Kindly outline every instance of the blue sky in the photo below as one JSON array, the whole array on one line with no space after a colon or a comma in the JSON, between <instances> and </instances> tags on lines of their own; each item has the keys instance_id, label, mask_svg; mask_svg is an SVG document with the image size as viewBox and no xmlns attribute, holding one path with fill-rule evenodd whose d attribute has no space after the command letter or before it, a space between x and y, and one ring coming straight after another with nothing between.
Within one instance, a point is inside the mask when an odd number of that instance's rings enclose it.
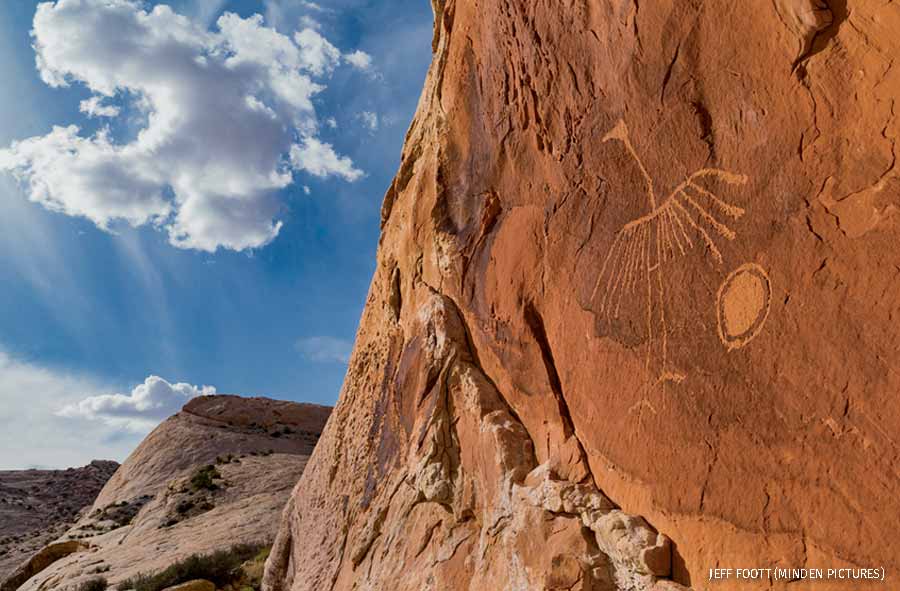
<instances>
[{"instance_id":1,"label":"blue sky","mask_svg":"<svg viewBox=\"0 0 900 591\"><path fill-rule=\"evenodd\" d=\"M88 26L93 0L59 0L39 27L34 21L37 2L7 2L0 13L0 149L0 183L0 425L0 468L76 465L101 456L120 460L154 423L207 385L219 392L335 404L374 265L381 200L397 168L402 141L414 111L430 59L431 9L424 0L306 2L301 0L258 1L172 0L171 11L191 19L184 39L137 63L153 83L133 82L131 89L103 88L134 76L115 52L125 53L113 27L91 32L116 50L105 58L91 45L82 56L65 32ZM275 126L259 132L249 115L204 113L202 100L219 105L220 96L196 96L206 83L191 79L198 70L157 62L196 44L205 30L221 34L217 18L232 12L235 32L230 40L236 58L259 50L262 35L276 32L299 58L285 57L277 75L315 85L310 110L299 105L270 70L235 67L235 85L253 85ZM156 4L118 0L125 16L146 23ZM171 134L152 149L127 148L149 140L138 134L152 124ZM167 85L180 85L196 102L160 106L170 95ZM221 60L213 38L193 60ZM70 136L48 140L54 125L81 128ZM152 123L168 107L173 121L199 121L188 125ZM262 153L282 153L275 176ZM43 165L59 141L67 146L51 162ZM116 116L92 115L87 101L96 96L93 106ZM36 51L44 53L44 81L36 64ZM235 88L223 82L219 95ZM25 149L30 137L41 141Z\"/></svg>"}]
</instances>

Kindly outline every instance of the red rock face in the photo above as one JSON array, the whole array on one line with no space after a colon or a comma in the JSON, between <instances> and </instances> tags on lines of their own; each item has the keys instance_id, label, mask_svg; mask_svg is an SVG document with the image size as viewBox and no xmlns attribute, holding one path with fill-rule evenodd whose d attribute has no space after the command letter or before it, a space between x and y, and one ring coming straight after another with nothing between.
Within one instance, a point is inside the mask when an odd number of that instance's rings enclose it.
<instances>
[{"instance_id":1,"label":"red rock face","mask_svg":"<svg viewBox=\"0 0 900 591\"><path fill-rule=\"evenodd\" d=\"M771 2L500 1L436 2L435 57L405 148L400 172L385 199L378 264L342 397L285 514L266 580L268 590L371 589L541 589L766 588L770 582L707 581L711 567L884 567L893 586L900 585L900 547L894 532L900 509L900 404L900 191L896 155L900 5L874 0L779 0ZM815 589L847 589L847 582L823 581Z\"/></svg>"}]
</instances>

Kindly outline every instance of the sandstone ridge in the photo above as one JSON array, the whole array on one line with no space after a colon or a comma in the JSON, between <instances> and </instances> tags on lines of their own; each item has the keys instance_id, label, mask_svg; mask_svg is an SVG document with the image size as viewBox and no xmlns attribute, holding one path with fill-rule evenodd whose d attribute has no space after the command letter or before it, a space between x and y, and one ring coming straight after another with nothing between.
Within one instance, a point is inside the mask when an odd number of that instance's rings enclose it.
<instances>
[{"instance_id":1,"label":"sandstone ridge","mask_svg":"<svg viewBox=\"0 0 900 591\"><path fill-rule=\"evenodd\" d=\"M67 532L24 565L4 584L3 591L71 590L93 578L104 577L112 587L139 573L155 573L188 556L226 549L237 543L255 544L271 541L278 517L306 464L331 410L327 407L257 398L218 395L196 398L150 433L108 481L93 504Z\"/></svg>"}]
</instances>

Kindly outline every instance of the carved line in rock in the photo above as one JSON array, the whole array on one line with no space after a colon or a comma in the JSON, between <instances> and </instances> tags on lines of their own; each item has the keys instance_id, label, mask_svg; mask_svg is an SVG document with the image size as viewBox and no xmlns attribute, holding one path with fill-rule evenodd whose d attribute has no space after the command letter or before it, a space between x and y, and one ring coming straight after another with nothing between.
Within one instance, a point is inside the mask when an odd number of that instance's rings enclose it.
<instances>
[{"instance_id":1,"label":"carved line in rock","mask_svg":"<svg viewBox=\"0 0 900 591\"><path fill-rule=\"evenodd\" d=\"M644 292L646 297L647 352L645 366L649 381L653 379L651 367L655 358L660 368L654 384L683 381L687 376L668 364L668 332L666 308L666 285L667 265L674 260L686 256L698 241L706 247L705 253L721 266L723 258L717 243L719 239L734 240L737 234L728 226L727 219L738 220L746 213L745 209L727 203L715 193L701 184L701 180L710 178L732 185L747 184L748 176L714 168L703 168L691 174L659 203L655 193L653 180L630 141L629 131L624 120L619 120L615 127L602 138L604 142L616 140L623 143L630 156L634 159L645 181L650 212L625 224L616 235L604 261L590 299L592 303L599 296L599 306L596 313L608 322L619 318L623 304L628 305L633 299L625 297Z\"/></svg>"},{"instance_id":2,"label":"carved line in rock","mask_svg":"<svg viewBox=\"0 0 900 591\"><path fill-rule=\"evenodd\" d=\"M760 333L768 317L770 311L772 290L769 276L762 267L754 263L747 263L734 270L722 283L717 293L717 317L719 338L729 351L743 347Z\"/></svg>"}]
</instances>

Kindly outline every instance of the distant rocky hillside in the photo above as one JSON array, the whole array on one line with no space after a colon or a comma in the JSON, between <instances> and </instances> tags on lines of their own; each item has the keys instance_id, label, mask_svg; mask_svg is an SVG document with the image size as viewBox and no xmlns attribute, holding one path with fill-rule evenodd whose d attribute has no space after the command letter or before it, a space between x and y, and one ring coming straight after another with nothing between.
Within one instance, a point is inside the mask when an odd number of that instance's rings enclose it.
<instances>
[{"instance_id":1,"label":"distant rocky hillside","mask_svg":"<svg viewBox=\"0 0 900 591\"><path fill-rule=\"evenodd\" d=\"M330 414L329 407L236 396L211 396L194 399L178 413L164 422L143 441L102 489L92 507L66 532L17 570L1 587L2 591L70 590L92 578L102 576L113 586L140 573L155 573L190 555L216 551L241 542L253 543L271 540L282 510L307 461Z\"/></svg>"},{"instance_id":2,"label":"distant rocky hillside","mask_svg":"<svg viewBox=\"0 0 900 591\"><path fill-rule=\"evenodd\" d=\"M79 510L93 503L102 488L119 466L118 462L106 461L94 461L85 467L62 470L44 470L0 471L0 580L4 579L17 565L46 544L66 531L77 519Z\"/></svg>"}]
</instances>

